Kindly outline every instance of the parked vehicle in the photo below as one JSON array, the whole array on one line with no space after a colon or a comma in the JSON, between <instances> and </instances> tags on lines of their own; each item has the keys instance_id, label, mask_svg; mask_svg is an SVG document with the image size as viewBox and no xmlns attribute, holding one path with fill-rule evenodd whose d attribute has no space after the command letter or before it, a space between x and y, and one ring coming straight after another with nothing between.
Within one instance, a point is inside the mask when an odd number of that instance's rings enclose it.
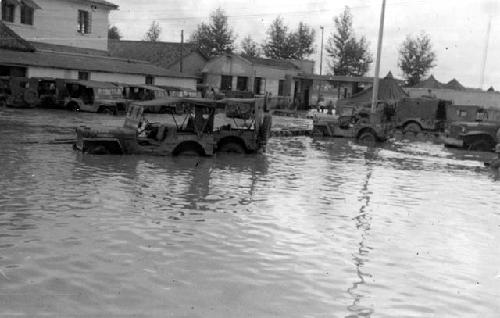
<instances>
[{"instance_id":1,"label":"parked vehicle","mask_svg":"<svg viewBox=\"0 0 500 318\"><path fill-rule=\"evenodd\" d=\"M128 102L123 96L122 90L115 84L104 82L80 80L65 80L65 91L63 104L66 109L77 111L100 113L107 113L116 114L121 111L126 111Z\"/></svg>"},{"instance_id":2,"label":"parked vehicle","mask_svg":"<svg viewBox=\"0 0 500 318\"><path fill-rule=\"evenodd\" d=\"M405 132L419 133L423 130L434 131L443 131L447 120L447 106L452 104L452 102L435 98L422 97L418 98L404 98L397 102L395 110L395 127L400 128Z\"/></svg>"},{"instance_id":3,"label":"parked vehicle","mask_svg":"<svg viewBox=\"0 0 500 318\"><path fill-rule=\"evenodd\" d=\"M393 106L381 101L377 105L375 113L371 113L369 104L363 105L355 105L345 106L338 110L341 113L337 115L318 115L313 118L314 129L313 134L321 136L334 137L354 138L359 141L369 143L380 141L384 141L391 136L394 127L393 122L393 118L395 110Z\"/></svg>"},{"instance_id":4,"label":"parked vehicle","mask_svg":"<svg viewBox=\"0 0 500 318\"><path fill-rule=\"evenodd\" d=\"M456 147L469 150L482 151L493 151L496 144L500 142L500 121L478 121L472 122L468 122L459 122L451 123L449 127L445 131L442 139L446 147Z\"/></svg>"},{"instance_id":5,"label":"parked vehicle","mask_svg":"<svg viewBox=\"0 0 500 318\"><path fill-rule=\"evenodd\" d=\"M8 95L9 97L11 93L10 84L10 78L8 77L0 77L0 107L2 106L6 106L6 102Z\"/></svg>"},{"instance_id":6,"label":"parked vehicle","mask_svg":"<svg viewBox=\"0 0 500 318\"><path fill-rule=\"evenodd\" d=\"M9 107L22 108L32 108L36 106L39 102L38 89L37 85L37 81L24 77L2 77L0 80L0 104L3 104Z\"/></svg>"},{"instance_id":7,"label":"parked vehicle","mask_svg":"<svg viewBox=\"0 0 500 318\"><path fill-rule=\"evenodd\" d=\"M162 88L156 86L140 84L116 84L121 87L122 87L123 91L123 97L130 100L137 101L145 101L152 100L169 96L166 90Z\"/></svg>"},{"instance_id":8,"label":"parked vehicle","mask_svg":"<svg viewBox=\"0 0 500 318\"><path fill-rule=\"evenodd\" d=\"M196 97L201 98L201 92L200 92L196 90L187 88L171 86L159 85L155 85L158 87L164 89L167 93L168 96L173 97Z\"/></svg>"},{"instance_id":9,"label":"parked vehicle","mask_svg":"<svg viewBox=\"0 0 500 318\"><path fill-rule=\"evenodd\" d=\"M170 104L163 98L164 106L170 105L170 112L172 116L172 123L150 123L143 115L144 109L149 107L149 103L158 101L139 102L131 104L128 110L124 125L122 128L105 131L94 130L87 127L77 128L77 141L74 147L83 152L94 154L136 154L177 155L183 153L194 153L200 155L211 155L215 152L251 152L264 151L270 128L270 117L263 117L262 107L263 103L243 101L239 102L227 101L220 103L211 100L196 98L172 98ZM243 105L253 105L249 118L245 118L244 121L251 120L251 126L241 127L236 125L227 124L214 130L214 119L217 108L225 106L229 112L229 116L238 115L248 115L248 112L237 111L235 114L231 114L235 104L239 107ZM185 114L180 119L175 110L179 103L182 103Z\"/></svg>"}]
</instances>

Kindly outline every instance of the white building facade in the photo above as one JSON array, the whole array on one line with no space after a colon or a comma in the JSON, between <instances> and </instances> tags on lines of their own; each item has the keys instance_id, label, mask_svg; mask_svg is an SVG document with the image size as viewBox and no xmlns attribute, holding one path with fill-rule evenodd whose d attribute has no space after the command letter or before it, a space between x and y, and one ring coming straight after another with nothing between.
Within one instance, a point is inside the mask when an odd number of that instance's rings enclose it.
<instances>
[{"instance_id":1,"label":"white building facade","mask_svg":"<svg viewBox=\"0 0 500 318\"><path fill-rule=\"evenodd\" d=\"M160 67L144 61L129 60L110 57L108 53L108 32L110 11L119 9L117 5L103 0L1 0L0 41L0 76L54 77L59 78L120 82L132 84L152 84L177 86L183 88L196 89L197 78L178 72Z\"/></svg>"}]
</instances>

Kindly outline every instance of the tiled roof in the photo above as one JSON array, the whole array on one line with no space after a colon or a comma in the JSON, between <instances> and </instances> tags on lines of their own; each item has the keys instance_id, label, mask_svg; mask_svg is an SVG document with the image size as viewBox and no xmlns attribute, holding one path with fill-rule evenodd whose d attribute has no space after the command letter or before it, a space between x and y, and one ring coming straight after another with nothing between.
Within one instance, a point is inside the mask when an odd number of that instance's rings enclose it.
<instances>
[{"instance_id":1,"label":"tiled roof","mask_svg":"<svg viewBox=\"0 0 500 318\"><path fill-rule=\"evenodd\" d=\"M22 52L4 49L0 49L0 64L20 66L29 66L48 67L62 69L102 72L146 75L181 78L192 78L193 76L162 68L143 61L134 61L123 59L94 55L42 51L30 52Z\"/></svg>"},{"instance_id":2,"label":"tiled roof","mask_svg":"<svg viewBox=\"0 0 500 318\"><path fill-rule=\"evenodd\" d=\"M35 49L30 43L22 38L16 33L8 27L0 20L0 50L1 48L20 51L34 51Z\"/></svg>"},{"instance_id":3,"label":"tiled roof","mask_svg":"<svg viewBox=\"0 0 500 318\"><path fill-rule=\"evenodd\" d=\"M110 40L108 43L108 49L111 56L130 59L143 60L165 68L169 68L173 64L177 62L180 58L180 43L172 42L168 42L134 41ZM196 46L191 43L183 43L183 57L184 57L197 50Z\"/></svg>"},{"instance_id":4,"label":"tiled roof","mask_svg":"<svg viewBox=\"0 0 500 318\"><path fill-rule=\"evenodd\" d=\"M119 6L107 1L103 0L82 0L80 1L94 3L94 4L98 4L110 7L114 9L118 9Z\"/></svg>"},{"instance_id":5,"label":"tiled roof","mask_svg":"<svg viewBox=\"0 0 500 318\"><path fill-rule=\"evenodd\" d=\"M109 53L107 51L87 48L82 48L70 46L51 44L47 43L37 42L30 41L29 43L38 51L64 52L69 53L83 54L92 55L105 56L109 56Z\"/></svg>"},{"instance_id":6,"label":"tiled roof","mask_svg":"<svg viewBox=\"0 0 500 318\"><path fill-rule=\"evenodd\" d=\"M257 65L267 66L285 69L292 69L297 70L300 68L299 67L288 60L270 59L256 57L242 56L244 58L252 63L252 64Z\"/></svg>"}]
</instances>

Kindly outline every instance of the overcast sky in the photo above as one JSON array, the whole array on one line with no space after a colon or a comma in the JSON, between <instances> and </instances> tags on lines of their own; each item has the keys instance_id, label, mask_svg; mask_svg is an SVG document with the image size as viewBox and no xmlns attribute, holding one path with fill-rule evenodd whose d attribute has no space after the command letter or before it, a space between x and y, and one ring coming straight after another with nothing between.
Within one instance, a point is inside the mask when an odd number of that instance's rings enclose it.
<instances>
[{"instance_id":1,"label":"overcast sky","mask_svg":"<svg viewBox=\"0 0 500 318\"><path fill-rule=\"evenodd\" d=\"M119 28L125 40L141 40L153 20L159 21L162 30L160 41L180 41L180 33L183 29L187 39L200 22L208 22L208 15L220 6L229 17L229 23L237 36L237 46L243 37L250 34L259 44L265 40L267 28L279 14L290 28L296 28L299 21L303 21L316 30L316 54L310 56L316 63L319 73L319 55L321 39L320 26L324 26L324 45L334 30L333 18L342 12L347 4L351 9L356 36L364 35L369 42L372 55L376 57L376 50L381 0L301 0L167 0L110 0L121 8L111 13L110 23ZM437 58L437 65L431 72L442 83L455 78L467 87L479 87L482 64L486 43L488 23L491 17L491 28L484 84L484 89L492 85L500 91L500 41L495 41L500 31L500 22L494 0L467 0L463 1L441 0L387 0L384 39L381 63L381 75L386 74L390 69L396 77L403 77L397 65L398 48L408 34L416 35L423 30L430 35ZM323 74L328 67L327 57L324 52ZM369 75L373 74L374 65L372 65Z\"/></svg>"}]
</instances>

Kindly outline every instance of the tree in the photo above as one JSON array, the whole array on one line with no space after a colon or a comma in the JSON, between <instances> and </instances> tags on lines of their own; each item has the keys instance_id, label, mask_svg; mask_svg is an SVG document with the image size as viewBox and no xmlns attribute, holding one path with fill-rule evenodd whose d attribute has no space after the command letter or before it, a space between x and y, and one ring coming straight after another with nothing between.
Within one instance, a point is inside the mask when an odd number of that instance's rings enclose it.
<instances>
[{"instance_id":1,"label":"tree","mask_svg":"<svg viewBox=\"0 0 500 318\"><path fill-rule=\"evenodd\" d=\"M154 21L153 21L150 27L146 33L144 37L144 41L149 41L154 42L158 41L159 38L161 33L161 28L158 22Z\"/></svg>"},{"instance_id":2,"label":"tree","mask_svg":"<svg viewBox=\"0 0 500 318\"><path fill-rule=\"evenodd\" d=\"M328 39L326 47L327 55L331 58L330 67L335 75L354 76L363 76L369 69L370 64L374 61L368 48L368 44L364 36L359 39L356 39L352 24L352 15L348 6L346 6L343 13L334 18L336 32L332 33Z\"/></svg>"},{"instance_id":3,"label":"tree","mask_svg":"<svg viewBox=\"0 0 500 318\"><path fill-rule=\"evenodd\" d=\"M196 31L191 36L191 42L196 43L199 49L206 54L210 56L214 55L218 55L226 53L230 53L234 51L234 42L235 38L233 30L228 26L228 18L224 11L220 7L210 14L210 20L209 24L203 23L199 24Z\"/></svg>"},{"instance_id":4,"label":"tree","mask_svg":"<svg viewBox=\"0 0 500 318\"><path fill-rule=\"evenodd\" d=\"M293 54L295 59L302 59L314 53L314 49L313 45L315 36L315 31L306 24L302 22L299 22L298 29L293 35L294 41L291 43L295 45Z\"/></svg>"},{"instance_id":5,"label":"tree","mask_svg":"<svg viewBox=\"0 0 500 318\"><path fill-rule=\"evenodd\" d=\"M241 41L242 55L244 55L252 57L257 57L261 55L261 51L257 43L252 39L250 35L246 37Z\"/></svg>"},{"instance_id":6,"label":"tree","mask_svg":"<svg viewBox=\"0 0 500 318\"><path fill-rule=\"evenodd\" d=\"M283 19L278 16L271 24L267 31L267 37L266 41L262 46L265 56L269 58L280 59L302 59L308 56L314 52L313 44L314 42L315 32L309 26L302 22L300 22L296 31L292 32L288 32L288 26L285 25Z\"/></svg>"},{"instance_id":7,"label":"tree","mask_svg":"<svg viewBox=\"0 0 500 318\"><path fill-rule=\"evenodd\" d=\"M122 36L119 30L116 26L113 26L108 29L108 39L119 40L121 40Z\"/></svg>"},{"instance_id":8,"label":"tree","mask_svg":"<svg viewBox=\"0 0 500 318\"><path fill-rule=\"evenodd\" d=\"M432 49L431 39L427 34L422 33L413 38L409 34L399 48L399 56L398 65L408 81L408 86L413 86L419 83L422 77L423 77L435 66L436 56Z\"/></svg>"}]
</instances>

